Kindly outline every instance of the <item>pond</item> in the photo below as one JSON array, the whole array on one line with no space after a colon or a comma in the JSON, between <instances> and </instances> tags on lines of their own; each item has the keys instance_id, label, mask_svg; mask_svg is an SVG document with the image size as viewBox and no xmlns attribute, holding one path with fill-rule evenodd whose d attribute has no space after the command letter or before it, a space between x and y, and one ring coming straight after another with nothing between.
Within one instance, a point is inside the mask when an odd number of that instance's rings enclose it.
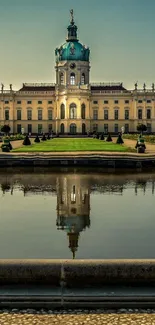
<instances>
[{"instance_id":1,"label":"pond","mask_svg":"<svg viewBox=\"0 0 155 325\"><path fill-rule=\"evenodd\" d=\"M14 170L5 171L1 170L0 175L0 258L53 258L100 259L123 258L154 258L155 238L155 195L154 191L155 179L155 173L132 173L128 172L124 173L119 172L113 173L97 170L85 170L81 169L75 170L56 170L44 171L40 169L30 170Z\"/></svg>"}]
</instances>

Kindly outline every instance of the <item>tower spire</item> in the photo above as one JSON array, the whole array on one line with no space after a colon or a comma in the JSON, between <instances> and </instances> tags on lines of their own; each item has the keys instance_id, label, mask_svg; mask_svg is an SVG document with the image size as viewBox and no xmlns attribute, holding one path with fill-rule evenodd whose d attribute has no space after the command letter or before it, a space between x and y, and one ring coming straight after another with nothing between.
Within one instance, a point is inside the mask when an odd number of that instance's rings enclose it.
<instances>
[{"instance_id":1,"label":"tower spire","mask_svg":"<svg viewBox=\"0 0 155 325\"><path fill-rule=\"evenodd\" d=\"M72 8L70 11L71 18L70 22L72 23L70 24L74 24L74 12Z\"/></svg>"},{"instance_id":2,"label":"tower spire","mask_svg":"<svg viewBox=\"0 0 155 325\"><path fill-rule=\"evenodd\" d=\"M77 26L75 25L74 18L74 12L72 8L70 11L70 24L67 29L68 29L68 35L67 40L68 42L73 41L78 41L77 36Z\"/></svg>"}]
</instances>

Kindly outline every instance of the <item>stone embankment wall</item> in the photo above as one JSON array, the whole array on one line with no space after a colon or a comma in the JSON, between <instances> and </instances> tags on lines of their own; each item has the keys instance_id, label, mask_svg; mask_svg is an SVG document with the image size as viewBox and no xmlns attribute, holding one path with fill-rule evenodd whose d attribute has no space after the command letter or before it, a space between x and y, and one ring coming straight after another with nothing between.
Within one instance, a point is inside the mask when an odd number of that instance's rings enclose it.
<instances>
[{"instance_id":1,"label":"stone embankment wall","mask_svg":"<svg viewBox=\"0 0 155 325\"><path fill-rule=\"evenodd\" d=\"M32 284L56 286L60 286L62 282L67 288L84 287L99 287L103 285L132 285L155 286L155 260L78 260L74 261L70 260L0 260L0 284L2 285L22 284L27 285Z\"/></svg>"},{"instance_id":2,"label":"stone embankment wall","mask_svg":"<svg viewBox=\"0 0 155 325\"><path fill-rule=\"evenodd\" d=\"M68 167L72 166L77 167L91 167L114 168L131 168L135 169L140 168L149 168L147 167L155 168L155 156L128 155L100 155L93 155L79 156L81 157L75 156L56 156L52 155L52 156L44 154L45 155L30 155L26 154L24 155L0 154L0 167L60 167L64 167L62 166Z\"/></svg>"}]
</instances>

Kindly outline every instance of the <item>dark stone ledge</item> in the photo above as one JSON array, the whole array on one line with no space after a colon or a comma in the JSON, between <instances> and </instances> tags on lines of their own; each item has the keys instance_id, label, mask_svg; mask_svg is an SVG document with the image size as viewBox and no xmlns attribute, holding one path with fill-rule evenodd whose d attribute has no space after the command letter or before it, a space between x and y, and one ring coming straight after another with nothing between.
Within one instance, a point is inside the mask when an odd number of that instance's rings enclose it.
<instances>
[{"instance_id":1,"label":"dark stone ledge","mask_svg":"<svg viewBox=\"0 0 155 325\"><path fill-rule=\"evenodd\" d=\"M87 166L88 167L99 167L116 169L119 168L130 168L134 169L141 168L149 168L147 167L155 168L155 156L150 157L132 156L117 155L117 156L112 155L106 156L85 156L81 157L69 156L53 156L53 157L45 155L41 156L33 155L27 155L23 156L19 155L9 155L0 155L0 167L6 167L4 168L11 167L50 167L54 166L61 167L68 167L72 166L81 167Z\"/></svg>"},{"instance_id":2,"label":"dark stone ledge","mask_svg":"<svg viewBox=\"0 0 155 325\"><path fill-rule=\"evenodd\" d=\"M91 287L95 286L99 287L103 285L132 285L155 286L155 260L74 260L76 261L68 260L4 260L0 260L0 285L13 284L34 284L45 285L60 286L62 285L68 288L83 287Z\"/></svg>"}]
</instances>

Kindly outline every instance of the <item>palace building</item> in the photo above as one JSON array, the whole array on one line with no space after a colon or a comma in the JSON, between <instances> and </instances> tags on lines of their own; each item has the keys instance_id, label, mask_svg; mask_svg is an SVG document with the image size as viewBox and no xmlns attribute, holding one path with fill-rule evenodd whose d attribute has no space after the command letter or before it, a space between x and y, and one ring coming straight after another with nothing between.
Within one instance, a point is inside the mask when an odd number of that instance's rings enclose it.
<instances>
[{"instance_id":1,"label":"palace building","mask_svg":"<svg viewBox=\"0 0 155 325\"><path fill-rule=\"evenodd\" d=\"M56 80L56 84L32 84L24 83L21 89L14 91L10 83L10 89L7 91L2 83L0 94L0 125L9 124L11 128L11 133L21 133L23 129L25 133L30 133L34 134L51 132L65 134L84 134L95 131L117 133L124 127L125 133L132 132L136 132L138 123L142 123L147 125L148 133L155 132L155 91L153 83L151 89L147 89L144 82L143 89L139 89L136 83L133 90L129 90L124 87L122 82L118 83L90 83L90 60L89 62L90 51L88 47L79 42L77 32L77 27L74 21L73 10L70 10L71 16L66 42L55 50L56 64L55 62Z\"/></svg>"}]
</instances>

